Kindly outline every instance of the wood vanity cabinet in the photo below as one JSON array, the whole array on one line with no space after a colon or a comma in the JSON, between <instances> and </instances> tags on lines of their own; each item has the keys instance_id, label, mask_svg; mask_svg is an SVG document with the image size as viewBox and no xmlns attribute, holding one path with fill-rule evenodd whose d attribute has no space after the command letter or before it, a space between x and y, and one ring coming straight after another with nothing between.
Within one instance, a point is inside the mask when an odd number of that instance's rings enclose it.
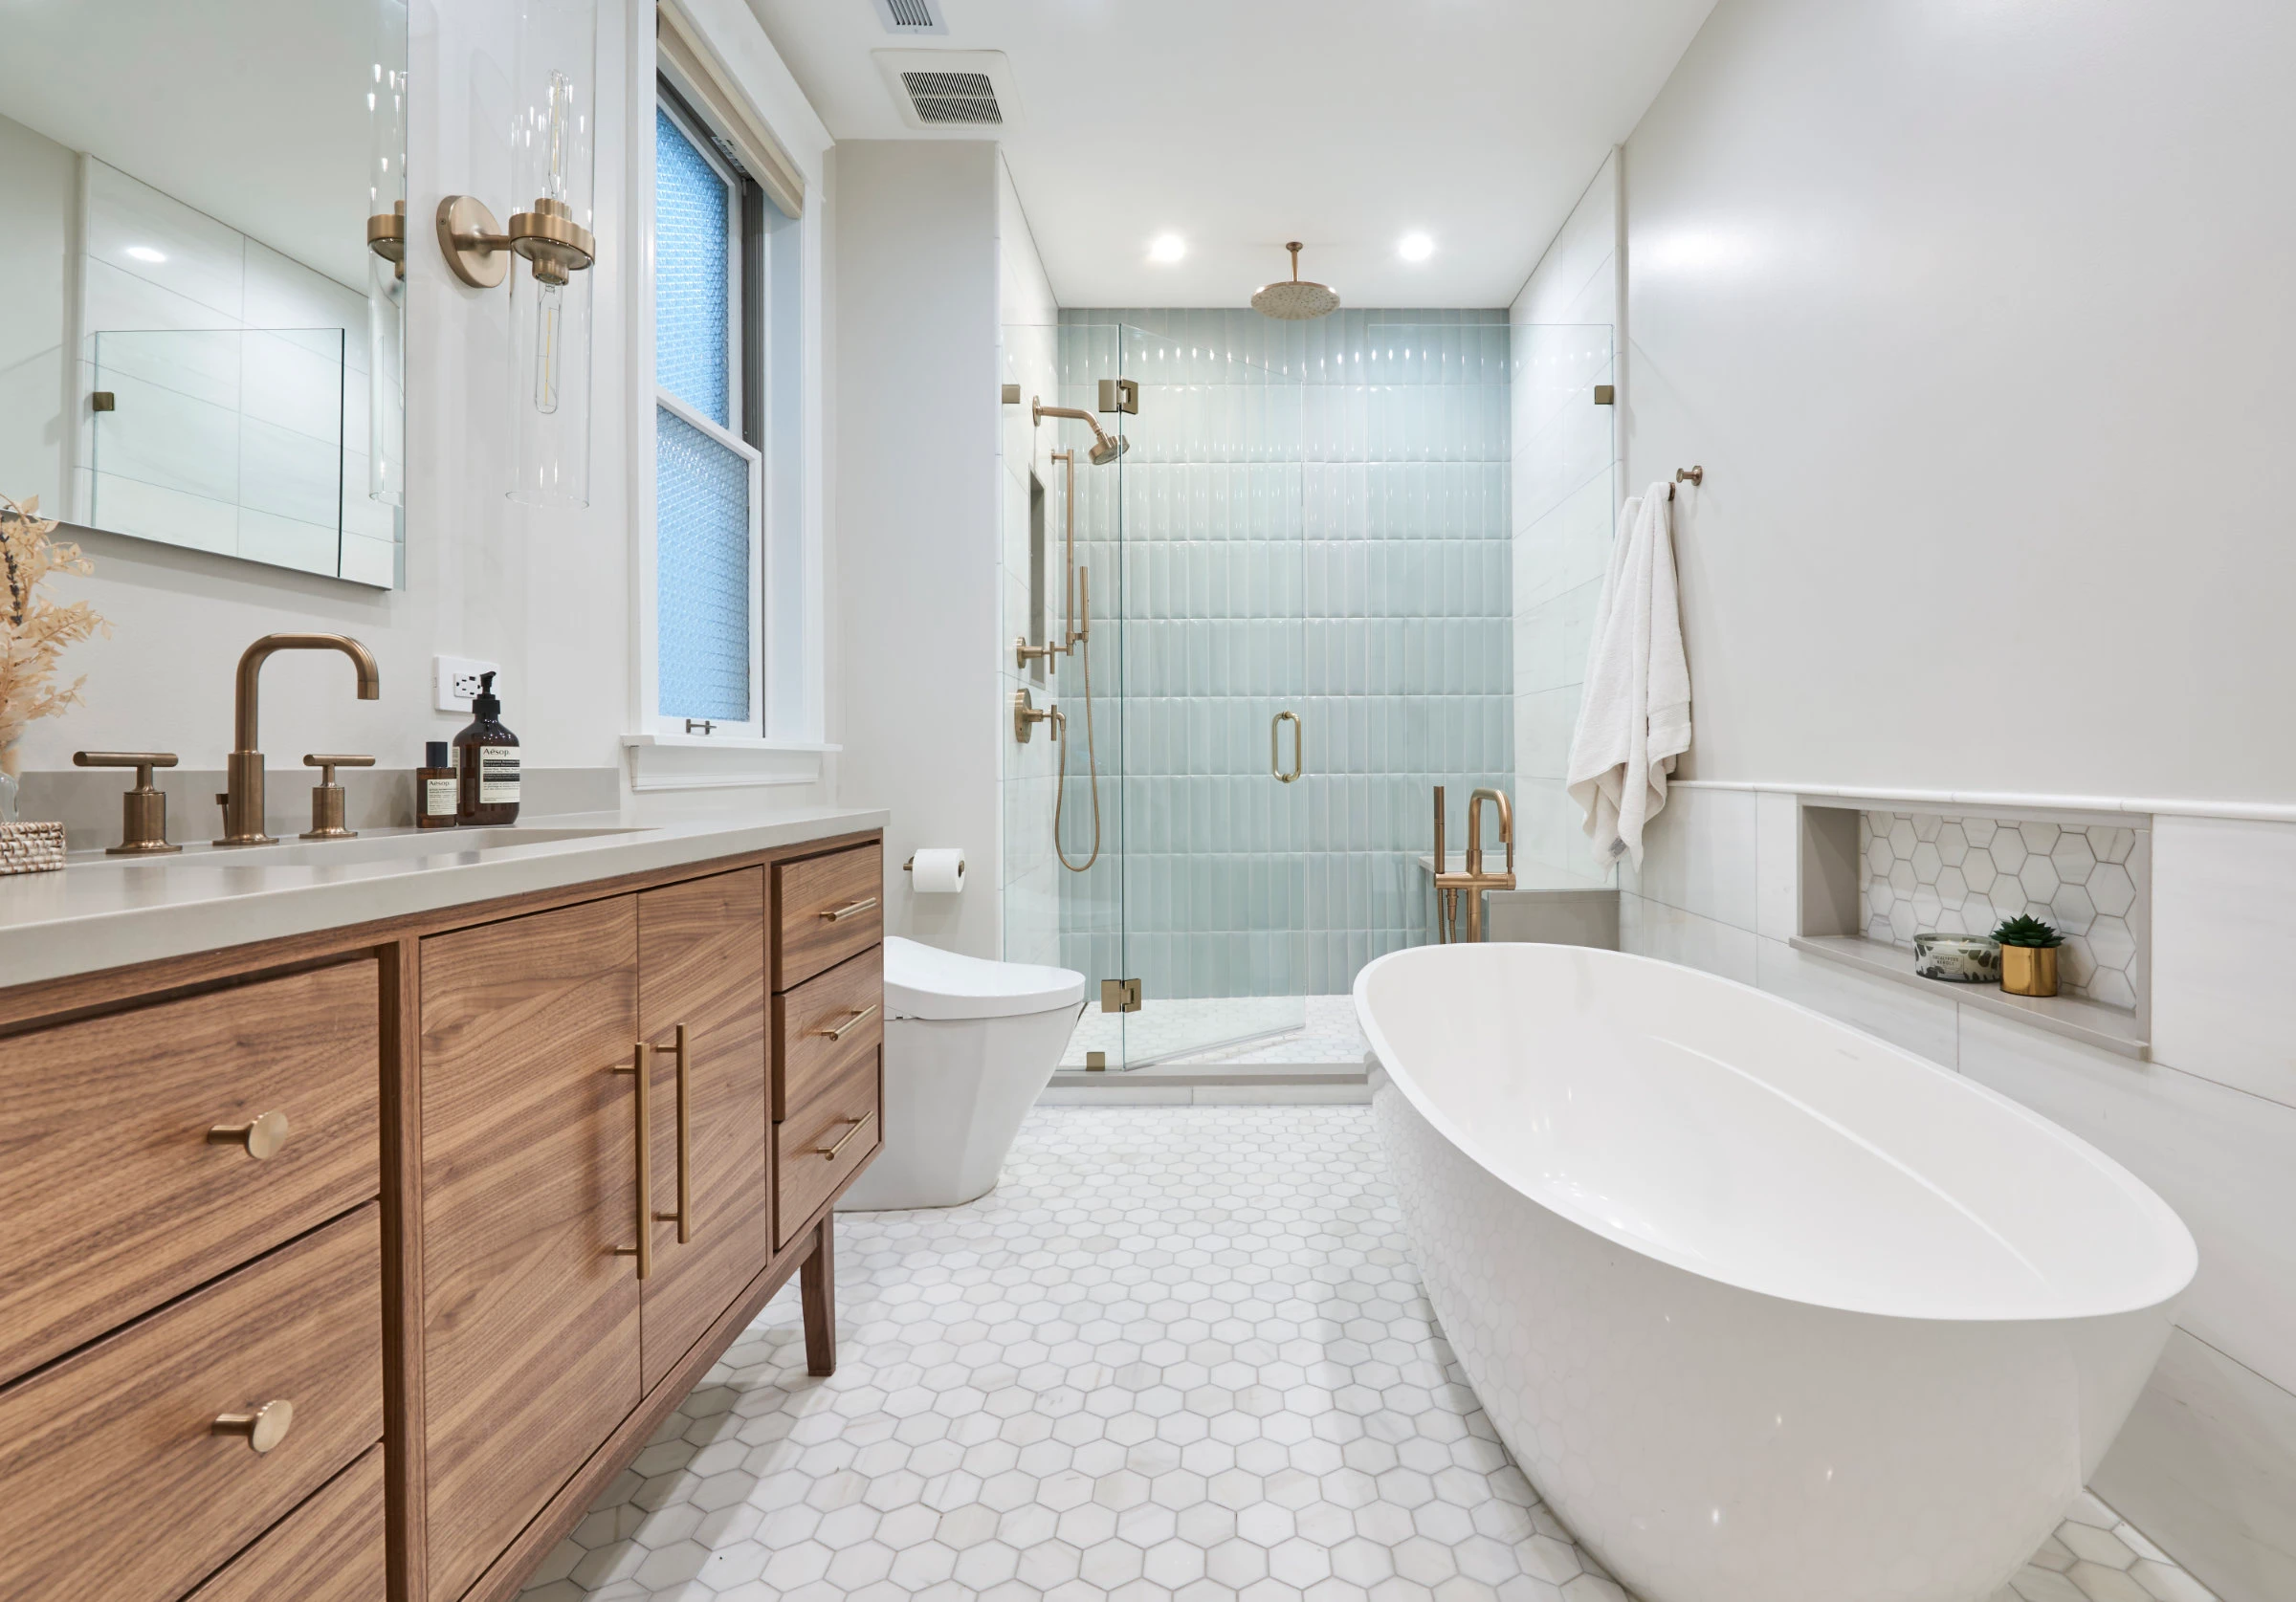
<instances>
[{"instance_id":1,"label":"wood vanity cabinet","mask_svg":"<svg viewBox=\"0 0 2296 1602\"><path fill-rule=\"evenodd\" d=\"M829 1208L881 1144L881 847L873 834L800 845L0 992L0 1597L120 1602L504 1602L781 1285L803 1269L809 1367L834 1367ZM295 1410L282 1439L254 1451L254 1412L284 1398Z\"/></svg>"}]
</instances>

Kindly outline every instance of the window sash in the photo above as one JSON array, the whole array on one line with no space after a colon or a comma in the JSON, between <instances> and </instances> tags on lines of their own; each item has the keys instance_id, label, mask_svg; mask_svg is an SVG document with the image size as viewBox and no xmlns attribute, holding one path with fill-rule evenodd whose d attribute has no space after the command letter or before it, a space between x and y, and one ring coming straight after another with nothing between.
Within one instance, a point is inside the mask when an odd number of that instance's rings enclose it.
<instances>
[{"instance_id":1,"label":"window sash","mask_svg":"<svg viewBox=\"0 0 2296 1602\"><path fill-rule=\"evenodd\" d=\"M671 94L662 93L657 85L656 106L724 187L726 209L725 267L727 348L725 353L728 424L736 434L747 433L744 415L746 322L748 311L742 243L744 231L744 186L740 175L726 162L707 129ZM657 330L662 313L657 278L654 314Z\"/></svg>"},{"instance_id":2,"label":"window sash","mask_svg":"<svg viewBox=\"0 0 2296 1602\"><path fill-rule=\"evenodd\" d=\"M647 709L648 723L658 733L759 737L764 735L763 710L765 705L763 623L770 610L765 592L767 570L763 558L763 460L762 452L669 391L656 387L656 406L743 461L747 471L747 610L748 706L743 719L710 718L710 728L691 727L705 720L662 708L660 685L662 654L669 640L661 620L660 542L658 532L661 470L657 460L655 578L652 588L654 673Z\"/></svg>"}]
</instances>

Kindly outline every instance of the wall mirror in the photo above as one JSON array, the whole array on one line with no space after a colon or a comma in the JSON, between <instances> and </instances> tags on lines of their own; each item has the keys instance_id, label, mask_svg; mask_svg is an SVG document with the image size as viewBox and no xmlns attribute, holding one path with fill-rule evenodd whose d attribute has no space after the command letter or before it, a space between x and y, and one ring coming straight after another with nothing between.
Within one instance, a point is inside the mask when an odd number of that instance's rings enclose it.
<instances>
[{"instance_id":1,"label":"wall mirror","mask_svg":"<svg viewBox=\"0 0 2296 1602\"><path fill-rule=\"evenodd\" d=\"M0 493L70 523L384 587L403 577L405 0L11 0L0 12Z\"/></svg>"}]
</instances>

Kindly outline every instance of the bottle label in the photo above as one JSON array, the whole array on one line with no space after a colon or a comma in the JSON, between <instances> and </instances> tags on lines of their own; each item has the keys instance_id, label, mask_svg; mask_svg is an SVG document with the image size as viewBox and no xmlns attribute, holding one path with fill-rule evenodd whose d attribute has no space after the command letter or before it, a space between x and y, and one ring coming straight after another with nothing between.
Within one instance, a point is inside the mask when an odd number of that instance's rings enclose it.
<instances>
[{"instance_id":1,"label":"bottle label","mask_svg":"<svg viewBox=\"0 0 2296 1602\"><path fill-rule=\"evenodd\" d=\"M452 778L432 778L424 781L424 814L430 817L453 816L456 809L456 781Z\"/></svg>"},{"instance_id":2,"label":"bottle label","mask_svg":"<svg viewBox=\"0 0 2296 1602\"><path fill-rule=\"evenodd\" d=\"M519 801L519 749L513 747L481 746L477 748L477 801L480 805L518 804Z\"/></svg>"}]
</instances>

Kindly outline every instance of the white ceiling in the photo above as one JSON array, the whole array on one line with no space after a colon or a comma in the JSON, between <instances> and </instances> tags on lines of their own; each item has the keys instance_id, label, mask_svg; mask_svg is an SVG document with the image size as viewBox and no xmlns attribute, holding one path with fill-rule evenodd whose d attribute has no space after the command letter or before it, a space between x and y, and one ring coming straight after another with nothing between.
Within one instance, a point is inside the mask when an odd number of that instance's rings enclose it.
<instances>
[{"instance_id":1,"label":"white ceiling","mask_svg":"<svg viewBox=\"0 0 2296 1602\"><path fill-rule=\"evenodd\" d=\"M1009 55L1022 116L999 136L1057 298L1069 306L1243 306L1258 284L1289 274L1284 241L1305 240L1301 276L1331 282L1353 307L1496 307L1510 303L1610 146L1625 138L1712 7L1710 0L948 0L946 35L892 37L870 0L748 0L836 139L984 137L986 129L918 133L900 118L870 53L883 49L996 49ZM1187 256L1175 266L1149 262L1150 240L1168 231L1187 240ZM1435 252L1422 264L1401 260L1396 243L1414 230L1431 235Z\"/></svg>"},{"instance_id":2,"label":"white ceiling","mask_svg":"<svg viewBox=\"0 0 2296 1602\"><path fill-rule=\"evenodd\" d=\"M183 0L8 0L0 9L0 113L73 149L82 150L353 288L364 289L369 121L366 104L386 6L375 0L232 0L188 5Z\"/></svg>"}]
</instances>

